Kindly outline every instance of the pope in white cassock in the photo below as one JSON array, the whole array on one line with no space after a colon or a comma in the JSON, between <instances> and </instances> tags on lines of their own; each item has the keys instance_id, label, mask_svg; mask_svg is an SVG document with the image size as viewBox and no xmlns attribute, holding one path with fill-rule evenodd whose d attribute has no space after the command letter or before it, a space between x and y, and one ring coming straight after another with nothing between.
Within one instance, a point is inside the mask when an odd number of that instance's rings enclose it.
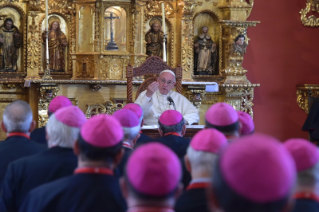
<instances>
[{"instance_id":1,"label":"pope in white cassock","mask_svg":"<svg viewBox=\"0 0 319 212\"><path fill-rule=\"evenodd\" d=\"M160 115L165 111L170 109L174 110L174 106L169 104L167 97L170 96L174 102L177 110L181 113L186 121L189 125L199 122L199 112L191 102L186 98L182 95L176 92L171 90L176 84L175 75L171 70L163 70L159 75L157 81L150 84L147 90L142 92L138 97L135 103L139 104L143 108L144 116L144 125L157 125Z\"/></svg>"}]
</instances>

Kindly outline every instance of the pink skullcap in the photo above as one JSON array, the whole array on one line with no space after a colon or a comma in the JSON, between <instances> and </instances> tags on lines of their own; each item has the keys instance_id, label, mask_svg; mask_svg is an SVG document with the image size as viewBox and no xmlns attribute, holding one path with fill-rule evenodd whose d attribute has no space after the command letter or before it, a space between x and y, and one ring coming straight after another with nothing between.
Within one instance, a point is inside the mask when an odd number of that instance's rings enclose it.
<instances>
[{"instance_id":1,"label":"pink skullcap","mask_svg":"<svg viewBox=\"0 0 319 212\"><path fill-rule=\"evenodd\" d=\"M206 121L211 124L217 126L227 126L233 124L238 121L238 115L235 109L230 105L226 103L222 102L221 102L213 105L212 105L206 113L205 116Z\"/></svg>"},{"instance_id":2,"label":"pink skullcap","mask_svg":"<svg viewBox=\"0 0 319 212\"><path fill-rule=\"evenodd\" d=\"M237 111L238 115L239 121L240 122L242 126L241 131L241 135L244 135L252 133L254 130L254 123L250 115L249 114L242 111Z\"/></svg>"},{"instance_id":3,"label":"pink skullcap","mask_svg":"<svg viewBox=\"0 0 319 212\"><path fill-rule=\"evenodd\" d=\"M140 124L139 120L133 111L126 109L122 109L113 113L113 117L114 117L119 121L122 126L123 127L130 128L138 126L140 126Z\"/></svg>"},{"instance_id":4,"label":"pink skullcap","mask_svg":"<svg viewBox=\"0 0 319 212\"><path fill-rule=\"evenodd\" d=\"M128 103L130 104L126 104L123 108L123 109L127 109L130 110L135 113L135 114L138 118L139 119L141 118L143 114L143 110L142 110L141 106L135 103Z\"/></svg>"},{"instance_id":5,"label":"pink skullcap","mask_svg":"<svg viewBox=\"0 0 319 212\"><path fill-rule=\"evenodd\" d=\"M317 147L309 141L304 139L298 138L294 138L292 139L288 139L288 140L284 142L284 145L288 150L291 154L295 162L296 168L298 172L301 171L308 169L314 166L319 160L319 152Z\"/></svg>"},{"instance_id":6,"label":"pink skullcap","mask_svg":"<svg viewBox=\"0 0 319 212\"><path fill-rule=\"evenodd\" d=\"M178 185L181 178L181 167L180 162L178 158L174 152L164 145L157 142L152 142L141 146L133 152L128 161L126 169L127 178L130 183L135 190L143 194L154 196L159 196L166 195L173 191Z\"/></svg>"},{"instance_id":7,"label":"pink skullcap","mask_svg":"<svg viewBox=\"0 0 319 212\"><path fill-rule=\"evenodd\" d=\"M68 126L80 128L87 120L86 117L82 111L76 106L70 106L59 109L57 112L54 113L54 114L57 120Z\"/></svg>"},{"instance_id":8,"label":"pink skullcap","mask_svg":"<svg viewBox=\"0 0 319 212\"><path fill-rule=\"evenodd\" d=\"M285 147L275 138L261 134L256 134L254 135L242 137L230 144L221 157L220 168L222 175L225 181L234 192L251 201L262 204L279 200L286 197L292 189L295 183L296 173L295 165L292 157Z\"/></svg>"},{"instance_id":9,"label":"pink skullcap","mask_svg":"<svg viewBox=\"0 0 319 212\"><path fill-rule=\"evenodd\" d=\"M101 114L103 115L94 116L91 118L82 126L80 134L84 141L94 146L105 148L106 147L110 147L114 146L118 144L122 141L124 134L121 125L117 119L109 115Z\"/></svg>"},{"instance_id":10,"label":"pink skullcap","mask_svg":"<svg viewBox=\"0 0 319 212\"><path fill-rule=\"evenodd\" d=\"M182 114L179 112L175 110L166 110L166 111L162 113L159 119L160 123L167 126L170 126L178 124L183 118Z\"/></svg>"},{"instance_id":11,"label":"pink skullcap","mask_svg":"<svg viewBox=\"0 0 319 212\"><path fill-rule=\"evenodd\" d=\"M218 153L226 147L228 143L228 141L224 134L219 131L215 129L204 129L195 134L195 135L192 139L190 145L194 150L207 152L214 153Z\"/></svg>"},{"instance_id":12,"label":"pink skullcap","mask_svg":"<svg viewBox=\"0 0 319 212\"><path fill-rule=\"evenodd\" d=\"M71 106L72 104L71 102L67 97L63 96L56 96L56 97L52 99L49 105L48 110L52 113L56 112L59 109L64 107Z\"/></svg>"}]
</instances>

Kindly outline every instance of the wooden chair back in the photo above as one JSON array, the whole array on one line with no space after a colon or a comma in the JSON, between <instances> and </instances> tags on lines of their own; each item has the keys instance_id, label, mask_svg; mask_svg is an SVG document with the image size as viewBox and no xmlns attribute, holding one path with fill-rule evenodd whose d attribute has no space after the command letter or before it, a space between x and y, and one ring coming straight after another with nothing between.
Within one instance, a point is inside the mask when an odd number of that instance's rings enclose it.
<instances>
[{"instance_id":1,"label":"wooden chair back","mask_svg":"<svg viewBox=\"0 0 319 212\"><path fill-rule=\"evenodd\" d=\"M182 82L181 84L182 76L182 68L180 65L175 68L173 68L169 66L159 57L155 56L150 56L152 57L147 58L141 66L135 68L134 69L130 63L127 67L127 103L132 103L133 101L132 88L133 90L133 77L146 76L150 77L146 79L145 79L143 83L140 85L136 94L136 99L140 93L147 89L148 85L150 84L157 79L157 77L161 71L166 70L170 70L174 72L176 77L176 91L179 93L183 92L182 91Z\"/></svg>"}]
</instances>

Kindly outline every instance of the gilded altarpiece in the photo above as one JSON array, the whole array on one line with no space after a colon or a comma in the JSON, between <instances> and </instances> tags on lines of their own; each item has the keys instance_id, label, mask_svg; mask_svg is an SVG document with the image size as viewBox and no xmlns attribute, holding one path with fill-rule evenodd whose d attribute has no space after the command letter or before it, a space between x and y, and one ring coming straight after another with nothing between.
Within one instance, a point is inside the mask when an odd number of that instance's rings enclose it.
<instances>
[{"instance_id":1,"label":"gilded altarpiece","mask_svg":"<svg viewBox=\"0 0 319 212\"><path fill-rule=\"evenodd\" d=\"M150 30L153 23L163 24L161 6L164 2L165 12L167 65L174 67L181 65L183 72L183 93L199 109L201 119L199 124L204 124L204 115L207 109L213 104L221 101L230 103L235 109L246 111L253 117L253 106L254 88L260 86L250 82L246 76L247 70L242 65L247 48L254 43L248 36L249 27L254 27L260 22L256 21L247 21L254 4L254 0L121 0L50 0L48 5L49 17L57 21L65 39L65 43L61 50L64 66L59 70L50 72L51 80L43 80L45 65L45 48L43 36L44 29L45 9L44 1L32 0L27 1L9 0L0 1L0 26L7 15L12 15L21 33L22 45L19 50L18 65L18 70L12 73L0 72L0 83L4 86L0 90L0 107L2 108L10 102L16 99L25 99L30 103L40 127L46 122L46 105L51 97L44 95L53 91L53 95L64 95L73 100L85 112L88 117L97 113L111 113L120 108L126 103L126 65L131 64L134 68L139 66L147 59L145 34ZM211 62L212 69L198 71L198 61L199 57L196 51L196 45L202 37L204 33L213 43ZM205 85L218 83L219 92L205 92ZM141 77L133 79L133 98L138 87L144 79ZM242 37L243 43L237 44L238 35ZM202 31L206 27L208 32Z\"/></svg>"}]
</instances>

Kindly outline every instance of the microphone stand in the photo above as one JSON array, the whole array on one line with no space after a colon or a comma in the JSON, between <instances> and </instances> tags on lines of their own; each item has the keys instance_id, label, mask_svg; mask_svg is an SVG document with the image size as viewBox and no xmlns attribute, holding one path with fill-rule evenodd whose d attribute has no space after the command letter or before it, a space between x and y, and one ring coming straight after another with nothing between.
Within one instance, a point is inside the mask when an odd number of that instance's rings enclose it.
<instances>
[{"instance_id":1,"label":"microphone stand","mask_svg":"<svg viewBox=\"0 0 319 212\"><path fill-rule=\"evenodd\" d=\"M170 96L168 96L167 99L169 101L169 105L173 105L175 111L176 109L176 107L174 102Z\"/></svg>"}]
</instances>

